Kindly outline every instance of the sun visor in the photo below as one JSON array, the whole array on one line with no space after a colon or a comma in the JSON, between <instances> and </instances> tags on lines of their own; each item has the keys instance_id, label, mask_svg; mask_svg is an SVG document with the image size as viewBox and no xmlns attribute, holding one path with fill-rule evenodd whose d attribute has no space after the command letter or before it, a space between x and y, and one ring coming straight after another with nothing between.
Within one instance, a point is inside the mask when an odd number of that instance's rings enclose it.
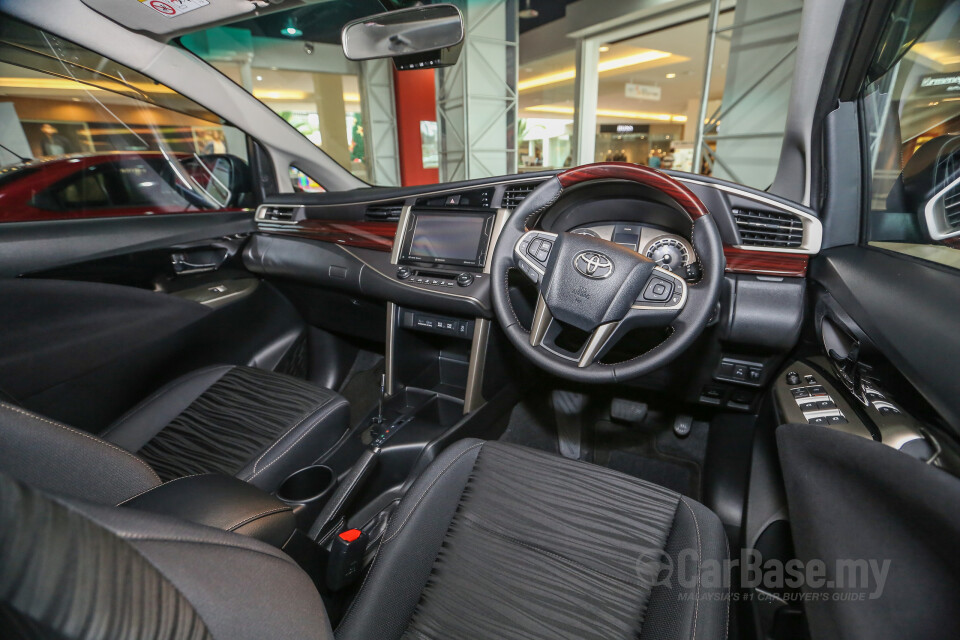
<instances>
[{"instance_id":1,"label":"sun visor","mask_svg":"<svg viewBox=\"0 0 960 640\"><path fill-rule=\"evenodd\" d=\"M87 6L130 30L150 33L167 39L181 34L221 23L235 21L248 15L252 17L255 11L259 13L281 7L283 0L81 0Z\"/></svg>"}]
</instances>

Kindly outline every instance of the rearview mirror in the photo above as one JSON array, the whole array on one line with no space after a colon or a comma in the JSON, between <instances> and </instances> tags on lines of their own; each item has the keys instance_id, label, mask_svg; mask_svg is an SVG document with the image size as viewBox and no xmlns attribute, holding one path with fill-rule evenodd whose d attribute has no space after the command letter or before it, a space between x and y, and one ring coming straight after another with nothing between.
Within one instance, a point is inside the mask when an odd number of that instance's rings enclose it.
<instances>
[{"instance_id":1,"label":"rearview mirror","mask_svg":"<svg viewBox=\"0 0 960 640\"><path fill-rule=\"evenodd\" d=\"M393 57L398 70L442 67L454 64L462 47L464 36L463 20L459 9L451 4L439 4L411 8L379 14L348 23L342 30L342 43L344 54L348 59L356 61Z\"/></svg>"}]
</instances>

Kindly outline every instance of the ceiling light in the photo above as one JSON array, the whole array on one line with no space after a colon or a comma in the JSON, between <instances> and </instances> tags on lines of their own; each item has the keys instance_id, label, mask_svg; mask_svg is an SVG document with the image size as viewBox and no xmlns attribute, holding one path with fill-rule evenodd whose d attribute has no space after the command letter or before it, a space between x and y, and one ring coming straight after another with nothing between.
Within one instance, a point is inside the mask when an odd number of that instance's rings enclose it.
<instances>
[{"instance_id":1,"label":"ceiling light","mask_svg":"<svg viewBox=\"0 0 960 640\"><path fill-rule=\"evenodd\" d=\"M360 97L359 93L343 93L343 100L346 102L360 102Z\"/></svg>"},{"instance_id":2,"label":"ceiling light","mask_svg":"<svg viewBox=\"0 0 960 640\"><path fill-rule=\"evenodd\" d=\"M641 120L651 120L682 123L687 121L687 116L678 114L643 112L628 111L608 109L598 109L596 112L597 116ZM525 108L529 111L547 113L554 113L564 115L574 115L574 107L547 105L539 105Z\"/></svg>"},{"instance_id":3,"label":"ceiling light","mask_svg":"<svg viewBox=\"0 0 960 640\"><path fill-rule=\"evenodd\" d=\"M540 15L538 11L530 7L530 0L526 0L525 9L520 10L518 13L519 18L524 19L531 19L536 18Z\"/></svg>"},{"instance_id":4,"label":"ceiling light","mask_svg":"<svg viewBox=\"0 0 960 640\"><path fill-rule=\"evenodd\" d=\"M307 93L303 91L289 90L264 90L254 89L253 96L258 99L263 100L297 101L306 99Z\"/></svg>"},{"instance_id":5,"label":"ceiling light","mask_svg":"<svg viewBox=\"0 0 960 640\"><path fill-rule=\"evenodd\" d=\"M304 33L296 26L296 22L293 16L288 18L288 19L284 27L281 31L282 35L289 37L299 37Z\"/></svg>"},{"instance_id":6,"label":"ceiling light","mask_svg":"<svg viewBox=\"0 0 960 640\"><path fill-rule=\"evenodd\" d=\"M604 53L608 52L610 49L610 47L606 45L604 45L599 47L599 52Z\"/></svg>"},{"instance_id":7,"label":"ceiling light","mask_svg":"<svg viewBox=\"0 0 960 640\"><path fill-rule=\"evenodd\" d=\"M627 56L600 61L598 65L598 72L601 73L638 65L662 59L674 57L679 62L686 59L667 52L655 50L647 50L640 53ZM534 88L573 80L576 76L576 68L571 68L561 71L530 78L518 82L518 90L522 91Z\"/></svg>"},{"instance_id":8,"label":"ceiling light","mask_svg":"<svg viewBox=\"0 0 960 640\"><path fill-rule=\"evenodd\" d=\"M262 81L263 79L264 78L260 75L257 75L256 78L257 81Z\"/></svg>"},{"instance_id":9,"label":"ceiling light","mask_svg":"<svg viewBox=\"0 0 960 640\"><path fill-rule=\"evenodd\" d=\"M602 72L629 67L661 59L671 57L672 53L655 50L649 50L641 53L605 61L601 61L598 65L598 72Z\"/></svg>"},{"instance_id":10,"label":"ceiling light","mask_svg":"<svg viewBox=\"0 0 960 640\"><path fill-rule=\"evenodd\" d=\"M666 79L672 79L676 78L677 73L668 73L665 75Z\"/></svg>"}]
</instances>

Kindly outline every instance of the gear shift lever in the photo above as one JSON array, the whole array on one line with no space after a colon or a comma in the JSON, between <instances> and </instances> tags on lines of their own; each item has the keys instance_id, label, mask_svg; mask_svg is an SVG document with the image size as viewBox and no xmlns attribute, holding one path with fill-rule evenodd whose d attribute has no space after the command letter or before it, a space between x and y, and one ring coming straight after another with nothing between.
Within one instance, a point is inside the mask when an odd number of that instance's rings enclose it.
<instances>
[{"instance_id":1,"label":"gear shift lever","mask_svg":"<svg viewBox=\"0 0 960 640\"><path fill-rule=\"evenodd\" d=\"M376 425L381 425L384 421L383 411L385 391L385 374L382 374L381 377L378 406L378 412L377 416L373 418L373 423Z\"/></svg>"}]
</instances>

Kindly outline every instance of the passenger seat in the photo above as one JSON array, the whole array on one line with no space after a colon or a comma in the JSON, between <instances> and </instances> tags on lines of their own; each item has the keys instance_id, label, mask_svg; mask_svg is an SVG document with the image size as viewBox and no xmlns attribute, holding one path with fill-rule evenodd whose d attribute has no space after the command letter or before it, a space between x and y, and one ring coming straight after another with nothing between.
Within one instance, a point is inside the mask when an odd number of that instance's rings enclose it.
<instances>
[{"instance_id":1,"label":"passenger seat","mask_svg":"<svg viewBox=\"0 0 960 640\"><path fill-rule=\"evenodd\" d=\"M117 504L164 482L205 472L233 475L271 493L289 473L312 463L333 447L349 428L349 403L337 393L286 375L247 367L224 365L196 370L166 385L96 436L33 413L7 401L0 400L0 469L39 489L105 504Z\"/></svg>"}]
</instances>

